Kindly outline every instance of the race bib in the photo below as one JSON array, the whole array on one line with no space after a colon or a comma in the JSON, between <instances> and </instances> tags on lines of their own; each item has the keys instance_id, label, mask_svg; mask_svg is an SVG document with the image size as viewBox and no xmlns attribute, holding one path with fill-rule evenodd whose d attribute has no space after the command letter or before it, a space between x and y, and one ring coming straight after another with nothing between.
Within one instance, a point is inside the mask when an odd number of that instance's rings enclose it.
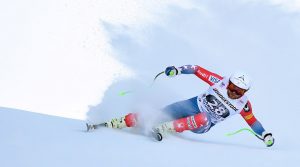
<instances>
[{"instance_id":1,"label":"race bib","mask_svg":"<svg viewBox=\"0 0 300 167\"><path fill-rule=\"evenodd\" d=\"M211 115L212 116L217 120L222 120L229 116L230 114L229 110L227 109L225 105L220 102L215 96L211 95L207 95L203 101L203 103L205 106L207 110Z\"/></svg>"}]
</instances>

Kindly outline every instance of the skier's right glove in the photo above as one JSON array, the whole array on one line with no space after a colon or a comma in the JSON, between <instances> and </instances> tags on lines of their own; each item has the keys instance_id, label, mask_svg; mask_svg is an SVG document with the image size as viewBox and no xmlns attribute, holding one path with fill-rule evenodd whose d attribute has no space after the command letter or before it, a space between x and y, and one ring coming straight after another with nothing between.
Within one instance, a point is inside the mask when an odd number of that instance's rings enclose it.
<instances>
[{"instance_id":1,"label":"skier's right glove","mask_svg":"<svg viewBox=\"0 0 300 167\"><path fill-rule=\"evenodd\" d=\"M169 77L173 77L177 75L181 74L181 71L174 66L170 66L165 69L165 74Z\"/></svg>"},{"instance_id":2,"label":"skier's right glove","mask_svg":"<svg viewBox=\"0 0 300 167\"><path fill-rule=\"evenodd\" d=\"M267 147L271 147L274 143L274 139L275 140L272 136L272 133L263 132L262 136L263 138L263 140Z\"/></svg>"}]
</instances>

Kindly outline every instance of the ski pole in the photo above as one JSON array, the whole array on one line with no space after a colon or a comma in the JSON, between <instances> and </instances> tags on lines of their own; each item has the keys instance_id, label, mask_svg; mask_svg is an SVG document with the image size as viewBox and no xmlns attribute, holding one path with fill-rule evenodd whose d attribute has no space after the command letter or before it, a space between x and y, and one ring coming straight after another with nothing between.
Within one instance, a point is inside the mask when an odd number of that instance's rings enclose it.
<instances>
[{"instance_id":1,"label":"ski pole","mask_svg":"<svg viewBox=\"0 0 300 167\"><path fill-rule=\"evenodd\" d=\"M227 133L226 136L232 136L239 133L243 131L247 131L255 136L259 139L263 141L265 139L262 138L258 135L252 130L248 128L243 128L241 129L231 133Z\"/></svg>"},{"instance_id":2,"label":"ski pole","mask_svg":"<svg viewBox=\"0 0 300 167\"><path fill-rule=\"evenodd\" d=\"M119 92L119 96L124 96L135 91L131 90L127 90L129 91L123 91ZM158 77L162 75L164 72L163 70L162 72L158 73L154 78L150 86L151 87L152 87Z\"/></svg>"},{"instance_id":3,"label":"ski pole","mask_svg":"<svg viewBox=\"0 0 300 167\"><path fill-rule=\"evenodd\" d=\"M150 87L151 87L159 76L165 72L163 71L159 73L154 77L154 78Z\"/></svg>"}]
</instances>

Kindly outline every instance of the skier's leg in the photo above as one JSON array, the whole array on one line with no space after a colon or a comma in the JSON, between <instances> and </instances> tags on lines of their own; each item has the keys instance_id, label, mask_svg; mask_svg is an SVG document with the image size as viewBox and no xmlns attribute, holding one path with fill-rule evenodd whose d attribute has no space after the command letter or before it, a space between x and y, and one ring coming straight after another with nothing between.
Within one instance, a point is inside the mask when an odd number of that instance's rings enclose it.
<instances>
[{"instance_id":1,"label":"skier's leg","mask_svg":"<svg viewBox=\"0 0 300 167\"><path fill-rule=\"evenodd\" d=\"M166 112L166 115L168 115L172 118L171 120L177 119L179 118L186 117L190 115L194 115L200 112L196 105L197 104L196 97L190 99L175 103L168 106L163 109L163 112ZM138 114L136 113L130 113L120 118L115 118L103 124L107 127L114 128L118 128L133 127L137 125L138 118ZM163 120L164 122L167 120Z\"/></svg>"},{"instance_id":2,"label":"skier's leg","mask_svg":"<svg viewBox=\"0 0 300 167\"><path fill-rule=\"evenodd\" d=\"M120 118L115 118L110 121L104 123L105 126L111 128L119 128L132 127L136 126L137 122L137 113L131 113L127 114L127 115Z\"/></svg>"},{"instance_id":3,"label":"skier's leg","mask_svg":"<svg viewBox=\"0 0 300 167\"><path fill-rule=\"evenodd\" d=\"M200 111L197 104L197 97L194 97L189 99L177 102L174 103L167 106L163 108L162 112L166 115L169 116L169 119L165 119L162 121L168 121L172 120L186 117L194 115L200 113Z\"/></svg>"},{"instance_id":4,"label":"skier's leg","mask_svg":"<svg viewBox=\"0 0 300 167\"><path fill-rule=\"evenodd\" d=\"M210 119L206 113L198 113L198 114L190 116L183 118L178 119L173 121L166 122L154 127L153 129L155 134L156 139L160 141L165 134L169 132L178 132L178 133L182 132L186 130L190 130L196 133L201 131L205 132L210 128L211 124L211 123Z\"/></svg>"},{"instance_id":5,"label":"skier's leg","mask_svg":"<svg viewBox=\"0 0 300 167\"><path fill-rule=\"evenodd\" d=\"M181 132L185 130L191 130L201 128L203 127L199 125L201 125L205 124L206 117L204 115L206 114L199 114L201 113L198 107L197 102L197 97L194 97L189 99L177 102L169 105L163 108L163 112L167 117L163 116L162 120L160 121L165 123L160 124L157 126L153 127L153 135L158 141L162 140L163 135L165 135L167 131L168 132ZM197 126L193 128L186 128L190 125L194 125L191 123L195 122L196 119L196 124ZM181 127L180 129L181 125L186 125ZM209 121L210 123L210 118ZM176 121L171 121L174 120Z\"/></svg>"}]
</instances>

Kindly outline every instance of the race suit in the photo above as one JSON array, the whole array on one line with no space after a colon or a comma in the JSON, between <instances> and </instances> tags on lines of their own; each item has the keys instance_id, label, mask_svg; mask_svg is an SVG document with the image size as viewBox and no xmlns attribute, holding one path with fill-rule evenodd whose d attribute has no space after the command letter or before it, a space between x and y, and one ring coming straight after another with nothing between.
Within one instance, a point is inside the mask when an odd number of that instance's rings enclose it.
<instances>
[{"instance_id":1,"label":"race suit","mask_svg":"<svg viewBox=\"0 0 300 167\"><path fill-rule=\"evenodd\" d=\"M200 128L192 130L195 133L205 133L212 127L216 124L236 114L240 114L251 128L254 132L260 135L265 131L263 127L259 121L254 116L252 111L252 107L250 102L245 94L238 99L232 99L228 97L227 92L227 87L229 83L229 77L222 77L219 75L211 72L199 66L195 65L186 65L178 68L181 74L194 74L201 79L210 85L207 91L199 95L187 100L177 102L169 105L162 110L172 117L172 119L178 119L202 113L206 114L207 121L206 125Z\"/></svg>"}]
</instances>

